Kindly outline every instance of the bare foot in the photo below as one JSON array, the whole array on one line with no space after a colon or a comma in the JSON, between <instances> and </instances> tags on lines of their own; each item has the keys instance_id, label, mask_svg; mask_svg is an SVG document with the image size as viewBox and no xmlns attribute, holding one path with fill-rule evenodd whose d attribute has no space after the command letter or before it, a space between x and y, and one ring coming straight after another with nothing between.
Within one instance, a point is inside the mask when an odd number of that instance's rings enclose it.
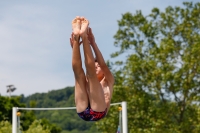
<instances>
[{"instance_id":1,"label":"bare foot","mask_svg":"<svg viewBox=\"0 0 200 133\"><path fill-rule=\"evenodd\" d=\"M87 34L89 22L86 18L82 17L81 19L81 23L80 36L88 35Z\"/></svg>"},{"instance_id":2,"label":"bare foot","mask_svg":"<svg viewBox=\"0 0 200 133\"><path fill-rule=\"evenodd\" d=\"M72 27L73 33L75 37L79 37L81 28L81 19L78 15L76 18L72 20Z\"/></svg>"}]
</instances>

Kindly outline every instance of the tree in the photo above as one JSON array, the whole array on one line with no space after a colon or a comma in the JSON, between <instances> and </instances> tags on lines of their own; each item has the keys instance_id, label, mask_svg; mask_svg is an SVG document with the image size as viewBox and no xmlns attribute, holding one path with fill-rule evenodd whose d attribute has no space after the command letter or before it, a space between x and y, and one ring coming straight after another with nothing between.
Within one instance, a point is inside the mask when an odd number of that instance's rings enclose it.
<instances>
[{"instance_id":1,"label":"tree","mask_svg":"<svg viewBox=\"0 0 200 133\"><path fill-rule=\"evenodd\" d=\"M28 130L24 132L27 133L52 133L46 126L45 130L44 127L42 125L40 120L35 120L30 126ZM0 124L0 133L12 133L12 128L11 124L7 121L1 121Z\"/></svg>"},{"instance_id":2,"label":"tree","mask_svg":"<svg viewBox=\"0 0 200 133\"><path fill-rule=\"evenodd\" d=\"M21 121L20 125L22 126L23 131L24 131L28 130L29 126L33 123L36 118L35 113L33 110L29 111L23 111L19 110L19 113L20 111L22 115L20 117L20 121ZM33 108L35 107L36 103L35 101L30 101L29 106Z\"/></svg>"},{"instance_id":3,"label":"tree","mask_svg":"<svg viewBox=\"0 0 200 133\"><path fill-rule=\"evenodd\" d=\"M12 123L12 107L25 107L25 104L21 103L20 104L21 98L22 97L6 97L0 96L0 121L2 121L2 123L0 123L0 125L9 125L6 123ZM36 120L35 112L33 111L22 111L20 110L21 115L20 118L21 123L19 124L22 126L22 130L25 131L29 129L31 124ZM52 124L46 120L40 120L43 128L44 128L45 131L48 127L48 131L49 130L54 133L59 133L61 132L61 128L53 124ZM36 106L36 102L34 101L30 101L29 105L30 107L34 107ZM7 126L3 126L2 130L0 130L0 133L6 131L6 127L9 127ZM7 120L6 121L6 122L3 121Z\"/></svg>"},{"instance_id":4,"label":"tree","mask_svg":"<svg viewBox=\"0 0 200 133\"><path fill-rule=\"evenodd\" d=\"M12 133L12 128L11 124L7 121L0 121L0 133Z\"/></svg>"},{"instance_id":5,"label":"tree","mask_svg":"<svg viewBox=\"0 0 200 133\"><path fill-rule=\"evenodd\" d=\"M28 130L24 132L27 133L54 133L52 132L47 128L49 127L46 127L45 129L40 120L35 120L30 126Z\"/></svg>"},{"instance_id":6,"label":"tree","mask_svg":"<svg viewBox=\"0 0 200 133\"><path fill-rule=\"evenodd\" d=\"M158 8L154 8L150 14L146 16L143 15L141 11L137 11L134 15L128 12L122 15L122 19L118 21L119 28L114 37L116 41L114 45L120 49L120 50L111 55L113 58L122 55L126 56L126 61L117 61L112 66L115 77L115 84L113 98L112 102L124 101L128 101L128 127L130 133L145 132L158 132L167 133L172 132L177 133L200 132L199 106L200 102L200 50L200 3L184 2L182 7L167 7L163 13ZM109 117L97 123L98 128L106 133L116 131L118 122L115 109L111 108L107 117Z\"/></svg>"},{"instance_id":7,"label":"tree","mask_svg":"<svg viewBox=\"0 0 200 133\"><path fill-rule=\"evenodd\" d=\"M0 121L5 120L10 121L8 122L12 122L12 107L25 107L25 104L20 103L19 100L20 102L20 97L10 97L12 98L0 96Z\"/></svg>"},{"instance_id":8,"label":"tree","mask_svg":"<svg viewBox=\"0 0 200 133\"><path fill-rule=\"evenodd\" d=\"M12 123L12 108L15 107L25 107L25 104L21 103L20 100L21 102L21 98L20 96L16 96L8 97L0 96L0 121L2 121L6 120L11 123ZM36 119L34 111L28 111L30 112L24 111L20 111L21 115L22 114L20 118L22 123L21 124L21 125L23 129L23 130L27 130L33 121ZM33 102L30 104L32 105L35 103Z\"/></svg>"}]
</instances>

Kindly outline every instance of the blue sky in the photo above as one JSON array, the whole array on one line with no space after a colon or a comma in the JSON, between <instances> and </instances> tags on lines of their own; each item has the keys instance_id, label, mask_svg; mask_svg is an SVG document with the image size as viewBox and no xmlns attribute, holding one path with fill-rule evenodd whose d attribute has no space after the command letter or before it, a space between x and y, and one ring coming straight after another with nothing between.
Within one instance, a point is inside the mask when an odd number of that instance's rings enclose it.
<instances>
[{"instance_id":1,"label":"blue sky","mask_svg":"<svg viewBox=\"0 0 200 133\"><path fill-rule=\"evenodd\" d=\"M72 19L77 16L85 16L90 22L90 26L93 30L99 48L104 56L104 60L110 60L110 54L118 50L118 49L114 47L114 35L117 31L118 27L117 20L121 19L122 14L129 12L134 14L137 10L141 10L146 15L150 13L152 8L157 7L163 11L168 6L182 6L183 0L100 0L86 0L82 1L72 0L61 0L57 1L53 0L36 0L32 1L18 0L19 1L12 0L7 1L0 1L0 70L0 95L7 95L6 90L7 85L13 84L18 89L13 93L16 95L24 94L26 96L38 92L47 92L51 90L60 89L69 86L74 86L74 77L71 64L72 51L69 42L69 38L72 31L71 24Z\"/></svg>"}]
</instances>

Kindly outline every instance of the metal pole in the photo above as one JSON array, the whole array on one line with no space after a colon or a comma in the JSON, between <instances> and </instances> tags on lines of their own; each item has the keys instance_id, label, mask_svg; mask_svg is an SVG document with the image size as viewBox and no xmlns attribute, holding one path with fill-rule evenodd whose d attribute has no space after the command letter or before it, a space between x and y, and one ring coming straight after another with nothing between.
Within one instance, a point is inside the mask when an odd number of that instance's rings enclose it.
<instances>
[{"instance_id":1,"label":"metal pole","mask_svg":"<svg viewBox=\"0 0 200 133\"><path fill-rule=\"evenodd\" d=\"M127 127L128 123L127 116L127 104L124 100L122 103L122 125L123 133L128 133L128 128Z\"/></svg>"},{"instance_id":2,"label":"metal pole","mask_svg":"<svg viewBox=\"0 0 200 133\"><path fill-rule=\"evenodd\" d=\"M122 110L120 110L119 113L119 121L120 129L120 133L122 133Z\"/></svg>"},{"instance_id":3,"label":"metal pole","mask_svg":"<svg viewBox=\"0 0 200 133\"><path fill-rule=\"evenodd\" d=\"M17 107L13 107L12 110L12 133L17 133Z\"/></svg>"}]
</instances>

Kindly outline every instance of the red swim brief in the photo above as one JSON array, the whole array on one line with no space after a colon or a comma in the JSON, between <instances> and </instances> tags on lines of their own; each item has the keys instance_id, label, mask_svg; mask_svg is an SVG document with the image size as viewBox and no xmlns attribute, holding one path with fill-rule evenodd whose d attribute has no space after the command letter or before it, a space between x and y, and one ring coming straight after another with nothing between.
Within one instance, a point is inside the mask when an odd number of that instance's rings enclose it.
<instances>
[{"instance_id":1,"label":"red swim brief","mask_svg":"<svg viewBox=\"0 0 200 133\"><path fill-rule=\"evenodd\" d=\"M107 108L106 107L105 111L101 112L97 112L92 110L90 106L88 106L85 111L78 113L77 113L79 117L86 121L97 121L105 117L107 112Z\"/></svg>"}]
</instances>

